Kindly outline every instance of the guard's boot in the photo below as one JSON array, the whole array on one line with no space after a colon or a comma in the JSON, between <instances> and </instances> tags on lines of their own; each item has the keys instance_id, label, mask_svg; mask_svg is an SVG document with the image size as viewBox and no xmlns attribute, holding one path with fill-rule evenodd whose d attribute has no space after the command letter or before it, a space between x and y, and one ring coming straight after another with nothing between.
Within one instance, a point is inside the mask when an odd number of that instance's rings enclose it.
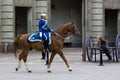
<instances>
[{"instance_id":1,"label":"guard's boot","mask_svg":"<svg viewBox=\"0 0 120 80\"><path fill-rule=\"evenodd\" d=\"M42 58L40 59L45 60L45 52L42 52Z\"/></svg>"},{"instance_id":2,"label":"guard's boot","mask_svg":"<svg viewBox=\"0 0 120 80\"><path fill-rule=\"evenodd\" d=\"M50 45L49 44L48 47L47 47L49 51L50 53L51 51Z\"/></svg>"}]
</instances>

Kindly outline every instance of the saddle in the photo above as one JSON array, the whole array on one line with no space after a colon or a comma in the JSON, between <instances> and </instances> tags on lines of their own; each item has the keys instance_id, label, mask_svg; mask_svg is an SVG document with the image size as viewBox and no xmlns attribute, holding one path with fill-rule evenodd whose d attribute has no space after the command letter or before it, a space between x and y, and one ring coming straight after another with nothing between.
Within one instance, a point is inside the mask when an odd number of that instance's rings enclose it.
<instances>
[{"instance_id":1,"label":"saddle","mask_svg":"<svg viewBox=\"0 0 120 80\"><path fill-rule=\"evenodd\" d=\"M34 33L32 34L28 37L28 41L31 42L43 42L42 37L39 36L39 33Z\"/></svg>"},{"instance_id":2,"label":"saddle","mask_svg":"<svg viewBox=\"0 0 120 80\"><path fill-rule=\"evenodd\" d=\"M31 34L28 38L28 41L31 42L37 42L35 41L39 42L46 43L49 45L51 44L51 33L46 34L42 34L42 37L39 36L39 33L35 33ZM47 37L47 40L45 40L45 37Z\"/></svg>"}]
</instances>

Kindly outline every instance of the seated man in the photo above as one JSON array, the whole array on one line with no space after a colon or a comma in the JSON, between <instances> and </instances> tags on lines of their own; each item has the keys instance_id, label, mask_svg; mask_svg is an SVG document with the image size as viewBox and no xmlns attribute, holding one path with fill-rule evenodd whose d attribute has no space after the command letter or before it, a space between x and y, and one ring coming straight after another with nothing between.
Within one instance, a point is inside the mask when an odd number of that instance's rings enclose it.
<instances>
[{"instance_id":1,"label":"seated man","mask_svg":"<svg viewBox=\"0 0 120 80\"><path fill-rule=\"evenodd\" d=\"M39 31L39 35L42 39L43 40L44 48L47 49L49 47L47 46L51 44L51 33L52 29L50 29L47 23L47 19L46 14L41 14L41 19L39 21L39 26L38 27Z\"/></svg>"},{"instance_id":2,"label":"seated man","mask_svg":"<svg viewBox=\"0 0 120 80\"><path fill-rule=\"evenodd\" d=\"M97 37L99 40L100 47L104 52L110 61L111 59L112 61L112 58L109 52L109 51L106 46L107 40L106 41L103 37L97 36Z\"/></svg>"},{"instance_id":3,"label":"seated man","mask_svg":"<svg viewBox=\"0 0 120 80\"><path fill-rule=\"evenodd\" d=\"M39 15L41 16L41 20L40 18L38 25L39 23L38 27L40 39L41 37L44 45L45 52L46 51L47 51L49 47L48 47L51 43L51 35L52 29L50 29L47 22L47 18L46 14L42 13L44 14ZM45 53L43 51L42 55L42 59L45 59Z\"/></svg>"}]
</instances>

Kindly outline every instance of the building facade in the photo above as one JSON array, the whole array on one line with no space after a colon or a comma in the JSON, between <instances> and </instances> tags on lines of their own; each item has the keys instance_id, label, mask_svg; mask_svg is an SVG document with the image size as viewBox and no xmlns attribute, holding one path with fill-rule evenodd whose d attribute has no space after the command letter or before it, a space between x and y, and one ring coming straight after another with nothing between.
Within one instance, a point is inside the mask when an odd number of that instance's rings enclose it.
<instances>
[{"instance_id":1,"label":"building facade","mask_svg":"<svg viewBox=\"0 0 120 80\"><path fill-rule=\"evenodd\" d=\"M9 52L13 51L13 46L14 38L19 34L28 33L32 33L37 31L37 27L38 25L37 23L40 18L40 14L42 13L46 13L47 15L49 8L48 10L49 4L48 6L49 1L47 0L0 0L0 44L1 42L0 47L0 51L3 52Z\"/></svg>"},{"instance_id":2,"label":"building facade","mask_svg":"<svg viewBox=\"0 0 120 80\"><path fill-rule=\"evenodd\" d=\"M73 0L75 1L69 0L0 0L0 52L9 52L13 51L13 46L14 38L19 34L26 33L30 33L37 32L38 21L39 21L41 12L42 13L46 13L48 18L48 22L50 26L53 30L57 29L58 27L69 21L73 20L76 22L77 26L79 29L81 34L79 36L73 35L72 38L69 38L65 40L65 43L70 43L71 45L71 47L81 47L85 46L87 36L90 35L91 35L94 37L99 36L103 36L107 38L109 40L113 42L114 42L116 36L120 31L119 32L120 26L119 22L120 20L120 10L119 12L120 7L120 5L119 7L120 1L118 0ZM112 32L114 34L109 34Z\"/></svg>"}]
</instances>

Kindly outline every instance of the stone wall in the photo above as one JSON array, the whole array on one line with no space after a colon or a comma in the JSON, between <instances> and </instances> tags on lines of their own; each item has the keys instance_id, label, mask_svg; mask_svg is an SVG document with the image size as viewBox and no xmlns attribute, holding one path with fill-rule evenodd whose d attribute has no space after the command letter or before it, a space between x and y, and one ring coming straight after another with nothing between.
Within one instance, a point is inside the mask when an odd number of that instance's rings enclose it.
<instances>
[{"instance_id":1,"label":"stone wall","mask_svg":"<svg viewBox=\"0 0 120 80\"><path fill-rule=\"evenodd\" d=\"M0 44L1 42L1 0L0 1Z\"/></svg>"},{"instance_id":2,"label":"stone wall","mask_svg":"<svg viewBox=\"0 0 120 80\"><path fill-rule=\"evenodd\" d=\"M92 21L91 19L92 23L92 32L95 37L99 35L100 36L105 36L103 35L104 33L104 27L103 20L104 22L103 15L103 5L102 0L93 0L92 3Z\"/></svg>"},{"instance_id":3,"label":"stone wall","mask_svg":"<svg viewBox=\"0 0 120 80\"><path fill-rule=\"evenodd\" d=\"M13 31L14 21L13 13L14 11L13 4L13 0L1 0L1 42L13 42L14 35Z\"/></svg>"},{"instance_id":4,"label":"stone wall","mask_svg":"<svg viewBox=\"0 0 120 80\"><path fill-rule=\"evenodd\" d=\"M34 1L36 0L14 0L14 6L19 6L30 7L34 5Z\"/></svg>"},{"instance_id":5,"label":"stone wall","mask_svg":"<svg viewBox=\"0 0 120 80\"><path fill-rule=\"evenodd\" d=\"M12 52L13 50L13 43L15 35L15 13L14 15L15 11L15 7L17 6L22 7L30 7L32 10L32 12L30 16L32 16L32 25L29 30L31 30L31 32L35 32L37 31L38 21L40 18L40 14L42 13L46 13L47 15L48 11L48 2L50 1L46 0L0 0L0 52Z\"/></svg>"},{"instance_id":6,"label":"stone wall","mask_svg":"<svg viewBox=\"0 0 120 80\"><path fill-rule=\"evenodd\" d=\"M104 25L103 20L104 22L103 15L103 4L102 0L89 0L88 3L88 8L87 6L88 12L88 29L87 30L88 34L93 35L91 36L95 37L99 35L100 36L105 36L103 35L104 33Z\"/></svg>"},{"instance_id":7,"label":"stone wall","mask_svg":"<svg viewBox=\"0 0 120 80\"><path fill-rule=\"evenodd\" d=\"M46 13L47 14L48 12L48 1L46 0L37 0L36 3L36 8L35 12L36 16L36 22L35 20L36 24L36 28L38 26L38 22L40 18L40 14L42 13ZM47 15L47 16L48 16L49 15Z\"/></svg>"},{"instance_id":8,"label":"stone wall","mask_svg":"<svg viewBox=\"0 0 120 80\"><path fill-rule=\"evenodd\" d=\"M120 9L120 0L103 0L104 8L111 9Z\"/></svg>"}]
</instances>

